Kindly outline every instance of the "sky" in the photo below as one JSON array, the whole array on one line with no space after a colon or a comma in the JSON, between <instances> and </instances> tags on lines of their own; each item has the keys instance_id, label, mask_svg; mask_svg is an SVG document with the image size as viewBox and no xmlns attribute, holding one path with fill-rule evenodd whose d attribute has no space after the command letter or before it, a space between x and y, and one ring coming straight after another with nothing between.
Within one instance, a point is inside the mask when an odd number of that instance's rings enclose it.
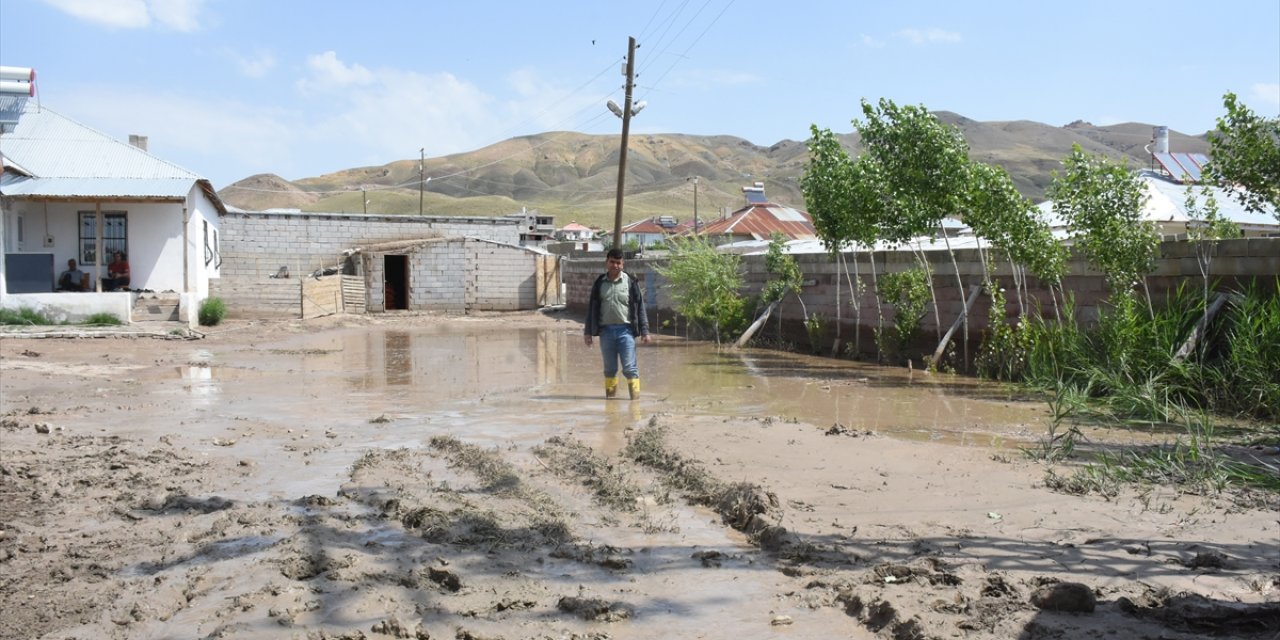
<instances>
[{"instance_id":1,"label":"sky","mask_svg":"<svg viewBox=\"0 0 1280 640\"><path fill-rule=\"evenodd\" d=\"M604 107L609 98L623 104L628 37L637 38L635 99L647 104L631 121L631 133L731 134L761 145L808 138L810 125L850 133L861 100L916 104L982 121L1030 120L1058 127L1080 119L1098 125L1140 121L1196 136L1214 127L1228 90L1260 116L1280 116L1280 2L1273 0L1166 1L1155 3L1079 0L1072 3L1027 1L680 0L584 1L294 0L3 0L0 4L0 65L35 68L39 104L123 141L131 134L148 135L150 152L210 179L218 189L257 173L273 173L292 181L349 168L471 151L517 136L553 131L618 134L622 123Z\"/></svg>"}]
</instances>

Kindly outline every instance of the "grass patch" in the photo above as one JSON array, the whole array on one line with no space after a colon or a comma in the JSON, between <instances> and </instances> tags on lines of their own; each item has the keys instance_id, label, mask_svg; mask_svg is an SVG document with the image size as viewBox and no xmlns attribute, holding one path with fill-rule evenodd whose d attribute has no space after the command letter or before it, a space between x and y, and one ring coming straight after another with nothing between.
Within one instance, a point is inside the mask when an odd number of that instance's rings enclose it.
<instances>
[{"instance_id":1,"label":"grass patch","mask_svg":"<svg viewBox=\"0 0 1280 640\"><path fill-rule=\"evenodd\" d=\"M224 318L226 314L226 307L224 302L219 298L215 297L205 298L200 305L198 311L198 321L203 326L214 326L220 323Z\"/></svg>"},{"instance_id":2,"label":"grass patch","mask_svg":"<svg viewBox=\"0 0 1280 640\"><path fill-rule=\"evenodd\" d=\"M0 325L24 326L39 325L52 325L56 323L43 314L28 307L22 307L16 310L10 309L0 309Z\"/></svg>"},{"instance_id":3,"label":"grass patch","mask_svg":"<svg viewBox=\"0 0 1280 640\"><path fill-rule=\"evenodd\" d=\"M118 326L123 324L119 317L113 314L104 312L99 312L91 315L84 320L81 324L93 326Z\"/></svg>"},{"instance_id":4,"label":"grass patch","mask_svg":"<svg viewBox=\"0 0 1280 640\"><path fill-rule=\"evenodd\" d=\"M1090 463L1078 469L1069 477L1058 476L1051 468L1046 474L1045 483L1051 489L1079 495L1095 493L1108 498L1115 496L1122 485L1151 485L1172 486L1183 492L1202 495L1259 490L1280 495L1280 467L1255 458L1257 465L1237 460L1226 454L1215 442L1215 428L1211 417L1204 414L1188 414L1184 417L1187 437L1171 444L1101 453Z\"/></svg>"}]
</instances>

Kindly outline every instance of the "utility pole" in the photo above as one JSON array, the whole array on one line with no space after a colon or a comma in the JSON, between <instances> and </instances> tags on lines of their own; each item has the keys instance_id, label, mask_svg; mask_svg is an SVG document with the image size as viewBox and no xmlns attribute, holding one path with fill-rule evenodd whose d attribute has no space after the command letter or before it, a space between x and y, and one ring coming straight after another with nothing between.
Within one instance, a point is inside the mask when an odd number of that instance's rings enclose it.
<instances>
[{"instance_id":1,"label":"utility pole","mask_svg":"<svg viewBox=\"0 0 1280 640\"><path fill-rule=\"evenodd\" d=\"M694 223L695 221L694 235L697 236L699 232L698 205L698 189L699 177L695 176L693 179L694 183Z\"/></svg>"},{"instance_id":2,"label":"utility pole","mask_svg":"<svg viewBox=\"0 0 1280 640\"><path fill-rule=\"evenodd\" d=\"M421 216L423 215L425 186L424 168L425 158L425 147L420 148L420 163L419 167L420 171L420 191L419 214Z\"/></svg>"},{"instance_id":3,"label":"utility pole","mask_svg":"<svg viewBox=\"0 0 1280 640\"><path fill-rule=\"evenodd\" d=\"M361 190L362 198L363 213L367 215L367 207L368 201L365 189L363 189Z\"/></svg>"},{"instance_id":4,"label":"utility pole","mask_svg":"<svg viewBox=\"0 0 1280 640\"><path fill-rule=\"evenodd\" d=\"M617 186L613 248L618 250L621 246L621 235L623 204L623 198L630 118L632 114L632 98L636 41L634 37L629 37L628 53L625 73L626 77L624 103L621 116L622 122L621 145Z\"/></svg>"}]
</instances>

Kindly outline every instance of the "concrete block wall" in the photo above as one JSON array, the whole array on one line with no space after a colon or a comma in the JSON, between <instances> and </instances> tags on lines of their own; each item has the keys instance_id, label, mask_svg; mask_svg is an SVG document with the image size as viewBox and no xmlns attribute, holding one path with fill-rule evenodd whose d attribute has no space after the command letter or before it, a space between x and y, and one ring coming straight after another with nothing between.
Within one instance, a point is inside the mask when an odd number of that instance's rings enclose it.
<instances>
[{"instance_id":1,"label":"concrete block wall","mask_svg":"<svg viewBox=\"0 0 1280 640\"><path fill-rule=\"evenodd\" d=\"M519 220L505 218L373 215L331 213L264 212L230 212L220 219L220 242L222 259L221 278L212 281L210 295L222 298L227 303L230 314L257 315L298 314L297 310L281 310L279 298L255 295L261 286L269 286L277 279L271 278L282 266L287 268L292 279L303 277L320 268L340 264L344 250L387 242L437 237L465 236L515 244L519 241ZM377 297L380 309L382 291L370 292Z\"/></svg>"},{"instance_id":2,"label":"concrete block wall","mask_svg":"<svg viewBox=\"0 0 1280 640\"><path fill-rule=\"evenodd\" d=\"M794 255L806 281L802 297L809 314L819 314L827 321L828 333L834 335L837 318L846 339L859 329L865 336L877 325L876 302L870 280L871 268L869 253L858 254L855 268L863 280L863 290L855 297L861 309L860 327L854 327L856 314L846 273L855 273L854 254L844 254L844 267L827 254ZM1219 242L1210 265L1210 278L1223 290L1253 282L1267 290L1274 290L1280 277L1280 238L1251 238ZM960 316L971 285L981 284L983 269L976 250L956 251L961 283L957 286L956 269L946 251L926 251L937 301L937 311L930 305L921 324L921 333L934 336L940 323L943 332ZM1186 242L1164 242L1154 272L1145 282L1157 302L1180 286L1198 287L1203 282L1195 246ZM1087 323L1097 319L1099 308L1110 293L1101 274L1090 267L1081 255L1071 255L1063 285L1074 297L1078 320ZM562 267L568 306L580 313L585 312L591 285L604 268L603 254L593 254L567 259ZM663 293L664 280L651 268L661 259L628 259L626 270L643 281L656 280L647 290L657 291L649 300L651 324L659 313L668 318L673 314ZM768 278L764 255L742 256L743 296L757 295ZM1006 261L993 263L993 278L1005 291L1005 317L1011 319L1019 315L1011 266ZM807 338L802 324L803 311L793 295L780 308L785 335L802 344ZM1046 287L1029 275L1025 284L1029 312L1037 306L1045 317L1053 317L1055 303ZM876 252L875 267L877 275L913 268L917 257L909 252ZM969 315L970 339L980 339L987 327L990 298L981 295ZM892 307L885 307L886 321L892 320Z\"/></svg>"},{"instance_id":3,"label":"concrete block wall","mask_svg":"<svg viewBox=\"0 0 1280 640\"><path fill-rule=\"evenodd\" d=\"M470 277L468 285L469 307L487 310L509 310L532 309L537 307L536 286L536 265L535 254L516 247L483 242L474 241L469 243L469 253Z\"/></svg>"},{"instance_id":4,"label":"concrete block wall","mask_svg":"<svg viewBox=\"0 0 1280 640\"><path fill-rule=\"evenodd\" d=\"M409 300L409 309L464 313L467 309L468 264L466 247L468 243L463 237L419 246L409 254L411 286ZM381 283L382 279L371 279L371 281Z\"/></svg>"},{"instance_id":5,"label":"concrete block wall","mask_svg":"<svg viewBox=\"0 0 1280 640\"><path fill-rule=\"evenodd\" d=\"M506 311L536 308L535 254L517 246L469 238L450 238L424 242L391 252L396 255L408 255L410 287L408 307L412 310L463 313L470 311ZM383 253L371 253L363 257L369 295L369 309L386 310L383 289L385 262Z\"/></svg>"}]
</instances>

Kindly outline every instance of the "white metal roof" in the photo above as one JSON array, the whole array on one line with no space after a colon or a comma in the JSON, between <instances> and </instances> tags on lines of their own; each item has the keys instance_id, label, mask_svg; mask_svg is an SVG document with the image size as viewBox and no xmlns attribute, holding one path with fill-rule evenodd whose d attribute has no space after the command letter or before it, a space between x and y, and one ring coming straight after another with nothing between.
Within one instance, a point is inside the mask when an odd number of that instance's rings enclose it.
<instances>
[{"instance_id":1,"label":"white metal roof","mask_svg":"<svg viewBox=\"0 0 1280 640\"><path fill-rule=\"evenodd\" d=\"M21 166L28 176L6 172L0 183L0 193L11 196L73 198L104 198L168 200L185 198L198 181L207 194L212 194L212 185L201 176L127 143L120 141L29 100L13 132L0 135L0 151L7 161Z\"/></svg>"},{"instance_id":2,"label":"white metal roof","mask_svg":"<svg viewBox=\"0 0 1280 640\"><path fill-rule=\"evenodd\" d=\"M1186 185L1172 181L1164 177L1144 171L1138 176L1143 181L1148 199L1143 211L1143 219L1158 223L1171 222L1186 223L1200 218L1189 213L1186 204ZM1206 186L1217 204L1219 217L1233 221L1243 229L1280 229L1280 222L1273 212L1256 213L1248 211L1230 194L1221 188ZM1054 228L1066 227L1065 221L1054 212L1052 200L1038 205L1045 220ZM1193 185L1194 192L1200 202L1199 206L1205 206L1200 191L1203 185Z\"/></svg>"}]
</instances>

